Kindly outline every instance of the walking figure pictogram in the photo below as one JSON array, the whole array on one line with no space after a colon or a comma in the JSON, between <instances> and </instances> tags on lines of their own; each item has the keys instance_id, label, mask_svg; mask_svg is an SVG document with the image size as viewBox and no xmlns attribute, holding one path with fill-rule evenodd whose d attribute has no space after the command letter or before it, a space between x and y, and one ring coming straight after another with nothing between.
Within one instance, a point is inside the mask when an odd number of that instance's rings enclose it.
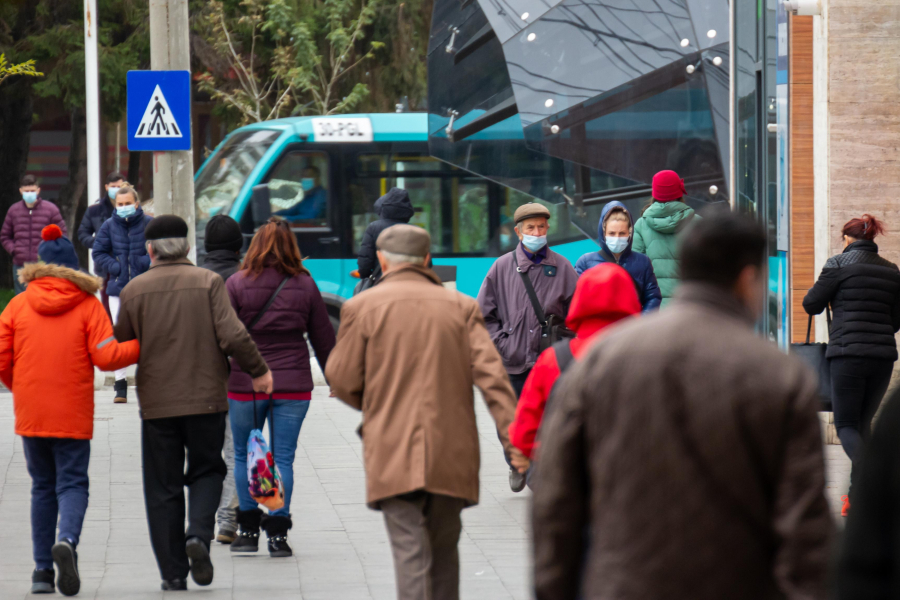
<instances>
[{"instance_id":1,"label":"walking figure pictogram","mask_svg":"<svg viewBox=\"0 0 900 600\"><path fill-rule=\"evenodd\" d=\"M181 132L173 116L166 100L159 87L158 85L151 96L136 133L134 137L145 138L181 137Z\"/></svg>"}]
</instances>

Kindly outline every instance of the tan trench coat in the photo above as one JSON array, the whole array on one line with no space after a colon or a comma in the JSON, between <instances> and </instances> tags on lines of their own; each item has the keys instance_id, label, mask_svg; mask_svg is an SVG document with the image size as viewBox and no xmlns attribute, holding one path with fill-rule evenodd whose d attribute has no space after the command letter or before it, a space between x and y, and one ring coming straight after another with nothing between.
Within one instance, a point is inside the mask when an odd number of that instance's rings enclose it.
<instances>
[{"instance_id":1,"label":"tan trench coat","mask_svg":"<svg viewBox=\"0 0 900 600\"><path fill-rule=\"evenodd\" d=\"M325 374L336 396L363 413L362 435L367 483L367 502L375 509L379 500L417 490L461 498L472 504L478 503L480 454L474 407L473 385L479 388L495 421L505 452L509 452L508 428L514 414L515 397L499 355L488 334L478 305L473 299L441 287L439 278L429 269L408 264L385 275L377 286L348 301L343 307L337 343L328 360Z\"/></svg>"}]
</instances>

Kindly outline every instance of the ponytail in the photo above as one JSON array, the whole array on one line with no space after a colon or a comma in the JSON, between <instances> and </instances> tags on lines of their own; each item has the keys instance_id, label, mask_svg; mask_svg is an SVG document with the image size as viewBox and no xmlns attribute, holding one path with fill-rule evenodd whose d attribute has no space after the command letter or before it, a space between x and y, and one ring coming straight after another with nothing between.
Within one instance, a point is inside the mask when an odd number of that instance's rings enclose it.
<instances>
[{"instance_id":1,"label":"ponytail","mask_svg":"<svg viewBox=\"0 0 900 600\"><path fill-rule=\"evenodd\" d=\"M883 235L885 231L883 224L876 218L868 214L864 214L861 218L856 218L852 219L845 224L842 230L842 235L859 240L865 240L872 241L878 235Z\"/></svg>"}]
</instances>

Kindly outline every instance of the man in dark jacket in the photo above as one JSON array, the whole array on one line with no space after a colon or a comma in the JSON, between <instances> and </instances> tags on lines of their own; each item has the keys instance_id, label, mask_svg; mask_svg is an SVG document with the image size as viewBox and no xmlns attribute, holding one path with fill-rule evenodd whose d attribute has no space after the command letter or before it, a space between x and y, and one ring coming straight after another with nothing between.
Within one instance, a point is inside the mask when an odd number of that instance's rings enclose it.
<instances>
[{"instance_id":1,"label":"man in dark jacket","mask_svg":"<svg viewBox=\"0 0 900 600\"><path fill-rule=\"evenodd\" d=\"M107 177L107 182L105 186L105 194L94 203L87 208L77 231L77 237L81 244L90 251L93 247L93 242L103 223L111 217L115 210L115 201L118 191L125 183L125 177L120 172L111 172ZM108 275L96 263L93 271L104 280L100 293L104 307L109 311L109 303L107 292Z\"/></svg>"},{"instance_id":2,"label":"man in dark jacket","mask_svg":"<svg viewBox=\"0 0 900 600\"><path fill-rule=\"evenodd\" d=\"M376 254L375 242L382 231L393 225L408 223L414 214L414 210L406 190L397 188L392 188L383 196L377 200L374 207L379 219L369 224L365 231L359 249L357 262L360 279L364 279L372 275L378 265Z\"/></svg>"},{"instance_id":3,"label":"man in dark jacket","mask_svg":"<svg viewBox=\"0 0 900 600\"><path fill-rule=\"evenodd\" d=\"M116 337L123 341L138 339L141 345L137 382L142 428L142 455L145 501L151 541L163 581L162 590L185 590L188 571L198 585L209 585L213 578L213 567L209 557L209 545L214 535L215 515L227 471L222 455L227 408L228 355L234 357L253 380L254 391L271 394L274 379L248 332L232 309L223 280L213 272L193 266L186 257L189 251L187 223L175 215L163 215L150 222L145 232L152 264L150 270L130 283L120 294L121 308L115 328ZM186 533L184 487L189 487L188 527Z\"/></svg>"},{"instance_id":4,"label":"man in dark jacket","mask_svg":"<svg viewBox=\"0 0 900 600\"><path fill-rule=\"evenodd\" d=\"M33 175L27 174L22 178L19 190L23 200L14 204L8 210L0 234L0 244L12 257L15 294L21 293L25 288L25 284L19 281L18 272L25 263L38 261L38 247L42 241L41 232L47 225L56 224L66 236L67 229L64 221L56 205L39 197L40 187L37 180Z\"/></svg>"},{"instance_id":5,"label":"man in dark jacket","mask_svg":"<svg viewBox=\"0 0 900 600\"><path fill-rule=\"evenodd\" d=\"M577 274L566 258L552 251L547 242L551 212L540 203L525 203L514 212L515 231L521 241L514 250L500 257L489 269L477 298L489 333L502 358L517 398L521 395L526 380L540 353L542 328L530 299L522 275L528 277L545 315L565 316L576 287ZM509 475L510 488L517 493L525 487L525 474L511 467Z\"/></svg>"},{"instance_id":6,"label":"man in dark jacket","mask_svg":"<svg viewBox=\"0 0 900 600\"><path fill-rule=\"evenodd\" d=\"M790 600L824 600L833 524L824 494L825 480L816 377L802 364L753 332L765 292L765 234L753 220L726 212L696 222L683 239L680 256L683 282L667 310L632 320L603 337L562 377L540 434L541 446L533 504L535 587L538 600L586 599L752 600L779 598Z\"/></svg>"},{"instance_id":7,"label":"man in dark jacket","mask_svg":"<svg viewBox=\"0 0 900 600\"><path fill-rule=\"evenodd\" d=\"M617 201L612 201L605 205L602 211L598 231L599 251L585 254L579 258L575 265L575 269L579 276L592 267L602 263L611 262L623 267L631 276L634 281L643 312L648 312L659 308L662 297L650 259L645 255L632 250L633 218L625 205Z\"/></svg>"},{"instance_id":8,"label":"man in dark jacket","mask_svg":"<svg viewBox=\"0 0 900 600\"><path fill-rule=\"evenodd\" d=\"M203 267L216 273L225 281L241 268L241 251L243 247L243 237L239 224L229 216L220 214L211 218L205 227L204 246L206 254ZM216 540L227 545L234 541L238 526L236 516L238 501L234 475L235 460L233 438L230 423L230 418L226 417L225 435L223 451L227 471L216 517L218 529Z\"/></svg>"},{"instance_id":9,"label":"man in dark jacket","mask_svg":"<svg viewBox=\"0 0 900 600\"><path fill-rule=\"evenodd\" d=\"M853 510L849 513L843 537L836 578L836 599L841 600L886 600L900 598L900 571L897 567L900 556L900 530L897 526L900 506L900 438L897 434L900 429L900 390L896 390L885 402L871 436L865 444L859 464L857 480L854 484Z\"/></svg>"}]
</instances>

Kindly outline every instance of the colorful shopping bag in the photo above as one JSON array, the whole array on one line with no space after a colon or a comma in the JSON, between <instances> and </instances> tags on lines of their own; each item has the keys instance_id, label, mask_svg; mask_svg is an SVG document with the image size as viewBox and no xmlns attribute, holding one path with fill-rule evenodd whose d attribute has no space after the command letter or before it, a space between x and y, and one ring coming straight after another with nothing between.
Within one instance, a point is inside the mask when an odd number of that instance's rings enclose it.
<instances>
[{"instance_id":1,"label":"colorful shopping bag","mask_svg":"<svg viewBox=\"0 0 900 600\"><path fill-rule=\"evenodd\" d=\"M284 507L284 494L283 481L274 460L273 454L269 449L262 432L258 427L256 421L255 400L254 396L254 429L250 432L247 449L247 463L249 486L249 492L254 501L272 511ZM270 435L274 436L274 429L272 422L273 411L272 409L273 401L270 396L269 409ZM274 448L274 437L272 439Z\"/></svg>"}]
</instances>

